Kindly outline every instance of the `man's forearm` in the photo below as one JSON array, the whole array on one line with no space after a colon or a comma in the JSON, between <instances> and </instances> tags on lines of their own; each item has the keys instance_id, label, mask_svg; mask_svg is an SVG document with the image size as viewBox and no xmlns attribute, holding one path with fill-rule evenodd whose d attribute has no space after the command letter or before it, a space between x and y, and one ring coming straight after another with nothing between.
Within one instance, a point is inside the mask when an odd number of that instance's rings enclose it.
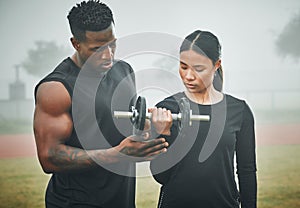
<instances>
[{"instance_id":1,"label":"man's forearm","mask_svg":"<svg viewBox=\"0 0 300 208\"><path fill-rule=\"evenodd\" d=\"M115 163L119 161L118 155L113 148L109 149L93 150L86 150L65 145L61 144L54 148L50 148L48 153L49 157L48 159L51 164L55 167L53 172L62 172L72 170L83 170L95 167L99 164L97 163L108 164Z\"/></svg>"},{"instance_id":2,"label":"man's forearm","mask_svg":"<svg viewBox=\"0 0 300 208\"><path fill-rule=\"evenodd\" d=\"M122 141L119 145L107 149L89 150L85 150L78 148L73 147L63 144L58 144L47 150L47 156L42 158L41 163L45 172L60 172L72 170L82 170L92 168L98 165L112 164L124 161L136 162L150 160L156 156L167 151L168 144L164 138L160 138L151 140L143 141L136 141L131 138L127 138Z\"/></svg>"}]
</instances>

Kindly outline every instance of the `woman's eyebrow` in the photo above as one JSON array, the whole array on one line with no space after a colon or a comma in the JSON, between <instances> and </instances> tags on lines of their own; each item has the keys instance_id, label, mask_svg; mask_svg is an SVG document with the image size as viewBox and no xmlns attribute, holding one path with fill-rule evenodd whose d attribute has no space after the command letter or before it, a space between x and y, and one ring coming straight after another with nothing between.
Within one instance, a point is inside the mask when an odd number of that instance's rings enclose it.
<instances>
[{"instance_id":1,"label":"woman's eyebrow","mask_svg":"<svg viewBox=\"0 0 300 208\"><path fill-rule=\"evenodd\" d=\"M186 62L180 61L180 64L187 65L189 64L184 63Z\"/></svg>"},{"instance_id":2,"label":"woman's eyebrow","mask_svg":"<svg viewBox=\"0 0 300 208\"><path fill-rule=\"evenodd\" d=\"M204 67L206 66L201 64L197 64L192 66L194 68ZM182 61L180 61L180 65L181 64L189 66L190 65Z\"/></svg>"},{"instance_id":3,"label":"woman's eyebrow","mask_svg":"<svg viewBox=\"0 0 300 208\"><path fill-rule=\"evenodd\" d=\"M205 67L205 65L199 64L195 65L194 65L191 67L197 68L201 67Z\"/></svg>"}]
</instances>

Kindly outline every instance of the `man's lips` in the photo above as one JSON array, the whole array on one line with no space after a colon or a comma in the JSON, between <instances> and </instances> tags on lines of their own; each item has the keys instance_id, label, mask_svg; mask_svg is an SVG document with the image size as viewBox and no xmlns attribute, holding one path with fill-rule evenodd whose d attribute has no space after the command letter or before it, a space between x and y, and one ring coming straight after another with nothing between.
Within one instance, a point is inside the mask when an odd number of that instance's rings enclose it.
<instances>
[{"instance_id":1,"label":"man's lips","mask_svg":"<svg viewBox=\"0 0 300 208\"><path fill-rule=\"evenodd\" d=\"M112 67L113 63L112 61L108 61L110 62L105 62L100 65L102 67L100 68L108 69Z\"/></svg>"}]
</instances>

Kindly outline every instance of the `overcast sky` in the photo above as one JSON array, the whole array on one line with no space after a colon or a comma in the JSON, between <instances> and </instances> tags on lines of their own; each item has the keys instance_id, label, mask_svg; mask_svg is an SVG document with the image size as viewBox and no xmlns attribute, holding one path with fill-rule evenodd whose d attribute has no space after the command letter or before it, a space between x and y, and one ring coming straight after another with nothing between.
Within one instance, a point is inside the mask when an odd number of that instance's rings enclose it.
<instances>
[{"instance_id":1,"label":"overcast sky","mask_svg":"<svg viewBox=\"0 0 300 208\"><path fill-rule=\"evenodd\" d=\"M248 76L241 77L244 72L247 76L251 71L259 81L255 88L278 89L280 84L287 88L300 88L300 61L294 58L282 57L277 53L275 43L279 35L292 18L300 13L300 0L254 0L250 1L234 0L221 1L213 0L208 1L196 0L175 1L171 0L143 0L108 0L104 1L112 8L115 17L117 38L121 38L141 32L162 32L184 38L188 34L197 29L212 31L219 39L222 45L222 58L225 74L228 78L225 84L235 90L242 83L250 80ZM0 55L1 59L0 78L0 99L7 98L8 94L7 84L14 81L14 65L21 63L26 57L27 50L34 48L34 42L38 40L54 41L71 49L69 38L71 37L66 16L68 12L77 1L71 0L54 0L50 1L38 0L28 0L24 1L14 0L0 0L0 31L1 37L0 41L1 47ZM32 97L32 88L38 79L27 75L23 70L20 77L27 82L27 97ZM272 71L272 81L265 76Z\"/></svg>"}]
</instances>

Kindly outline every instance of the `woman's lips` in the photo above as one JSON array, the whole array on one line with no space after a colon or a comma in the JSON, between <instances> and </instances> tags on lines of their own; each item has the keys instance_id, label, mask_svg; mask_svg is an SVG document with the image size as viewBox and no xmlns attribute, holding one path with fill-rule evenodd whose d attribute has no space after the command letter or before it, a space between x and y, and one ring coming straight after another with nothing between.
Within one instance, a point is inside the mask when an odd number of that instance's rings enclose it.
<instances>
[{"instance_id":1,"label":"woman's lips","mask_svg":"<svg viewBox=\"0 0 300 208\"><path fill-rule=\"evenodd\" d=\"M185 83L186 87L191 88L195 88L197 86L189 83Z\"/></svg>"}]
</instances>

